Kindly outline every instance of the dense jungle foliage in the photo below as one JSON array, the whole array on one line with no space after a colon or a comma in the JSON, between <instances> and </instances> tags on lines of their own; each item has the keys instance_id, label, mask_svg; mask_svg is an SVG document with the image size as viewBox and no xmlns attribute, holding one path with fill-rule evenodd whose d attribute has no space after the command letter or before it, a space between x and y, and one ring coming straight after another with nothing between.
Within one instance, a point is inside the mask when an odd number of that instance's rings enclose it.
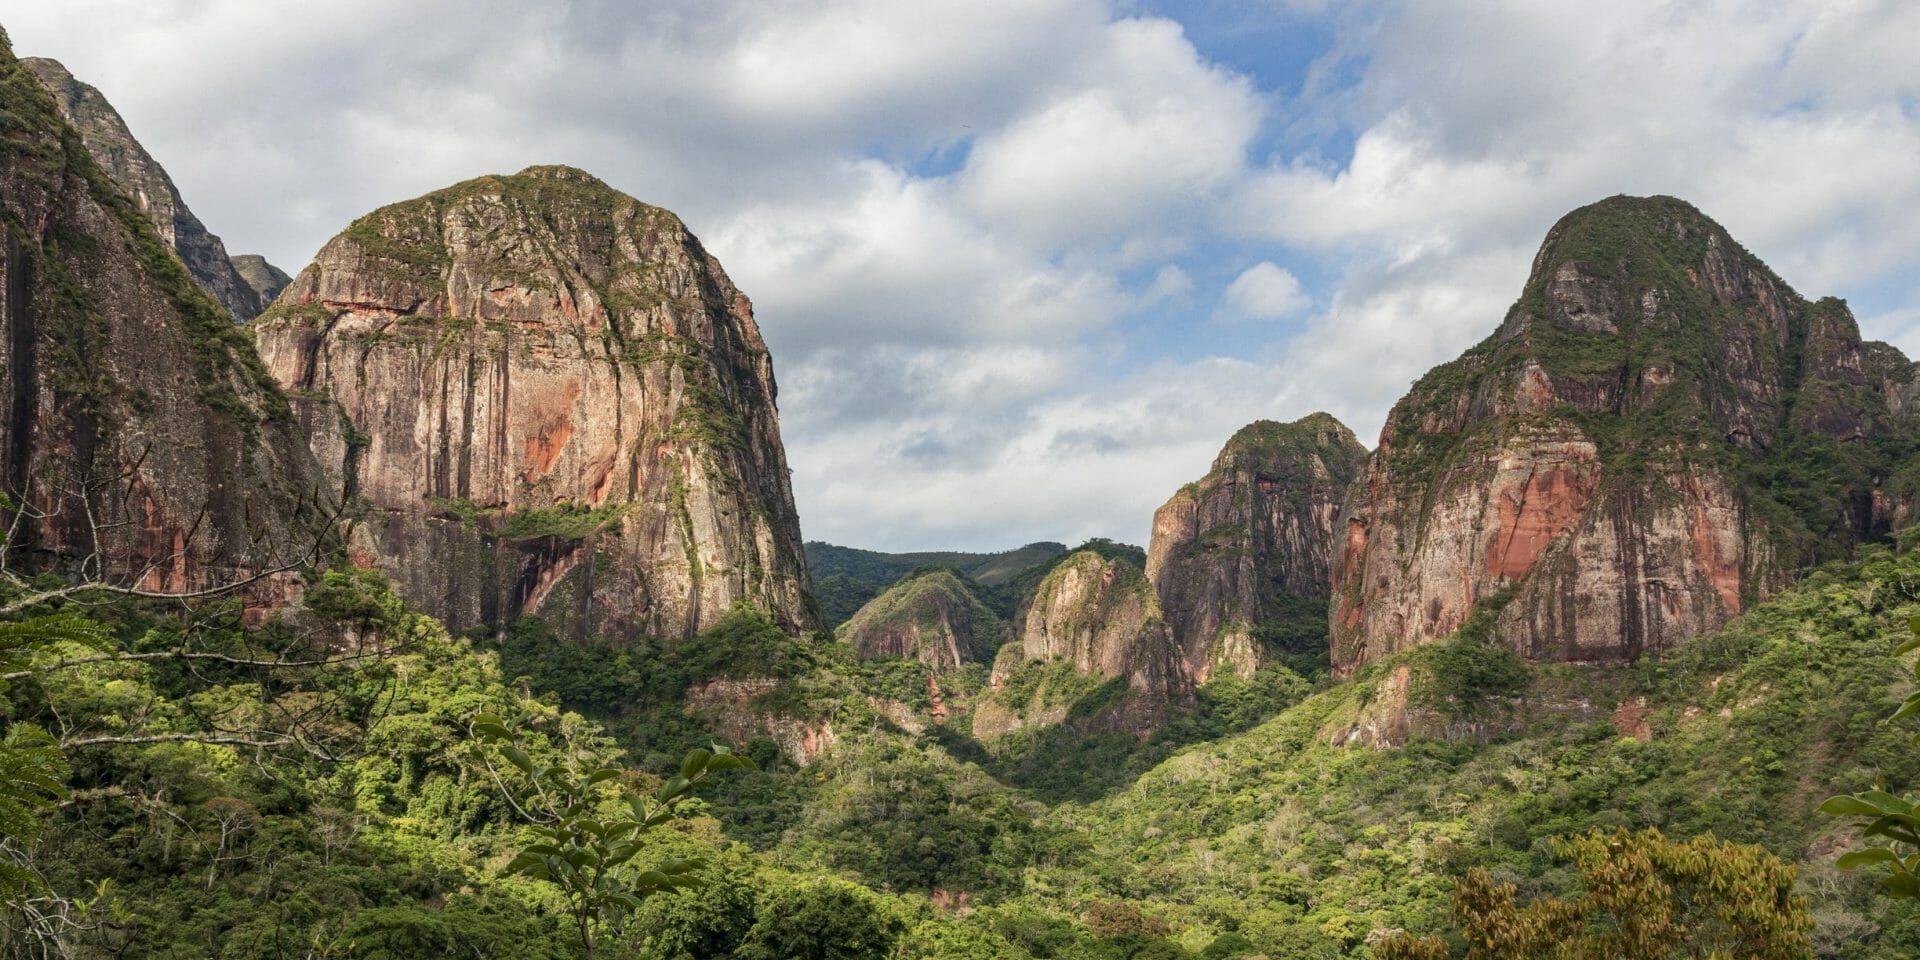
<instances>
[{"instance_id":1,"label":"dense jungle foliage","mask_svg":"<svg viewBox=\"0 0 1920 960\"><path fill-rule=\"evenodd\" d=\"M604 929L594 957L1366 957L1402 932L1450 944L1457 886L1470 876L1525 903L1579 902L1583 875L1564 854L1571 837L1654 827L1670 838L1754 845L1794 868L1789 882L1814 922L1803 955L1867 959L1920 956L1920 907L1884 896L1876 876L1836 869L1835 856L1863 842L1853 824L1815 809L1833 793L1910 790L1920 772L1909 729L1883 722L1905 690L1899 646L1920 606L1920 556L1880 551L1831 567L1663 660L1616 668L1524 665L1465 636L1370 667L1352 680L1311 683L1282 668L1212 682L1152 740L1058 730L983 744L970 737L967 715L985 677L952 675L944 722L936 723L919 664L859 660L827 634L793 638L744 607L688 644L570 645L528 619L500 637L458 638L405 607L376 575L338 570L312 577L303 614L248 627L237 602L174 606L128 600L27 606L5 632L7 745L5 950L19 957L582 957L562 887L513 866L539 840L471 734L481 713L509 724L532 765L611 771L596 802L659 791L693 748L732 742L755 766L711 778L633 856L630 875L689 860L698 886L661 888ZM1393 748L1351 741L1404 670L1412 732Z\"/></svg>"}]
</instances>

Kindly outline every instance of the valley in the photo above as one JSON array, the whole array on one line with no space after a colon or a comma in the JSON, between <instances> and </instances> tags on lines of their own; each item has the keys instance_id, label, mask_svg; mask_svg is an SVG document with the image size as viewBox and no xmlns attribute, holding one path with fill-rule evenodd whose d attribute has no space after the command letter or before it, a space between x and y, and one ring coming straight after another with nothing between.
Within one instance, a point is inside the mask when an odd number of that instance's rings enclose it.
<instances>
[{"instance_id":1,"label":"valley","mask_svg":"<svg viewBox=\"0 0 1920 960\"><path fill-rule=\"evenodd\" d=\"M1149 543L1035 541L1003 551L883 552L805 539L763 317L685 220L569 165L481 175L365 212L291 275L258 255L230 256L99 90L0 41L0 222L6 531L0 568L0 956L75 958L586 958L1190 960L1406 957L1423 936L1438 956L1497 957L1463 936L1455 895L1483 875L1527 903L1575 895L1582 879L1556 843L1642 831L1732 844L1789 879L1769 955L1884 960L1920 955L1920 907L1840 856L1894 846L1819 808L1835 794L1910 796L1920 778L1911 722L1886 720L1912 690L1910 639L1920 614L1920 364L1863 334L1845 300L1803 296L1701 209L1673 196L1610 196L1569 212L1548 230L1510 307L1406 390L1373 445L1327 412L1247 423L1141 523Z\"/></svg>"}]
</instances>

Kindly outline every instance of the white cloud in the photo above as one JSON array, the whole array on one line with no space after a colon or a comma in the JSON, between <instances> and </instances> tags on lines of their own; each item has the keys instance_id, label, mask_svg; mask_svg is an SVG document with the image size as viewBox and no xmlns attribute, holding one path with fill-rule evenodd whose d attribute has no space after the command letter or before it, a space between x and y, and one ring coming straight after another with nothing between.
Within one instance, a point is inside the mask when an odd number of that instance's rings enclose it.
<instances>
[{"instance_id":1,"label":"white cloud","mask_svg":"<svg viewBox=\"0 0 1920 960\"><path fill-rule=\"evenodd\" d=\"M1246 79L1205 63L1171 20L1123 20L1106 27L1103 46L1034 111L979 139L959 180L961 195L984 216L1051 251L1070 244L1121 245L1131 254L1145 254L1167 238L1168 227L1194 226L1217 192L1240 175L1247 147L1258 127L1262 105Z\"/></svg>"},{"instance_id":2,"label":"white cloud","mask_svg":"<svg viewBox=\"0 0 1920 960\"><path fill-rule=\"evenodd\" d=\"M1290 317L1311 306L1311 299L1295 275L1269 261L1262 261L1241 272L1223 293L1222 311L1228 318L1276 320Z\"/></svg>"},{"instance_id":3,"label":"white cloud","mask_svg":"<svg viewBox=\"0 0 1920 960\"><path fill-rule=\"evenodd\" d=\"M1157 271L1153 280L1141 298L1142 304L1151 304L1184 297L1191 292L1194 286L1194 281L1188 272L1176 264L1168 264Z\"/></svg>"},{"instance_id":4,"label":"white cloud","mask_svg":"<svg viewBox=\"0 0 1920 960\"><path fill-rule=\"evenodd\" d=\"M1226 212L1232 229L1318 254L1339 265L1343 276L1329 307L1288 350L1296 391L1323 392L1363 435L1376 428L1407 381L1490 332L1518 292L1531 251L1549 226L1566 211L1613 194L1672 194L1695 202L1810 297L1903 286L1920 297L1911 280L1920 252L1920 125L1914 99L1920 68L1884 37L1915 35L1912 4L1732 2L1688 5L1642 0L1569 8L1514 0L1485 6L1470 17L1437 0L1409 0L1355 19L1352 30L1368 68L1353 89L1313 106L1341 114L1354 132L1351 158L1338 165L1313 156L1277 160L1252 176ZM1867 332L1894 336L1893 320L1866 319Z\"/></svg>"}]
</instances>

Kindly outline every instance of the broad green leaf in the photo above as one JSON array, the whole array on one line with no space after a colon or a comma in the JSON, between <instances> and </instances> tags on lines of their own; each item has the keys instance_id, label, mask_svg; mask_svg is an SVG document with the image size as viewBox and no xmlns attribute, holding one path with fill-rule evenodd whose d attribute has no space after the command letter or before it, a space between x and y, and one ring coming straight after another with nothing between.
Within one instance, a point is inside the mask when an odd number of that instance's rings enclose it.
<instances>
[{"instance_id":1,"label":"broad green leaf","mask_svg":"<svg viewBox=\"0 0 1920 960\"><path fill-rule=\"evenodd\" d=\"M687 778L676 775L665 782L654 792L655 799L663 803L678 797L686 791L690 784Z\"/></svg>"},{"instance_id":2,"label":"broad green leaf","mask_svg":"<svg viewBox=\"0 0 1920 960\"><path fill-rule=\"evenodd\" d=\"M1889 849L1877 847L1872 847L1850 852L1837 859L1836 866L1842 869L1853 869L1870 864L1896 861L1900 858Z\"/></svg>"},{"instance_id":3,"label":"broad green leaf","mask_svg":"<svg viewBox=\"0 0 1920 960\"><path fill-rule=\"evenodd\" d=\"M513 745L509 744L501 746L501 753L513 764L527 774L534 775L536 771L535 765L529 756L524 751Z\"/></svg>"},{"instance_id":4,"label":"broad green leaf","mask_svg":"<svg viewBox=\"0 0 1920 960\"><path fill-rule=\"evenodd\" d=\"M1914 811L1914 806L1893 795L1877 790L1872 790L1856 795L1861 799L1873 804L1880 812L1890 815L1911 815Z\"/></svg>"},{"instance_id":5,"label":"broad green leaf","mask_svg":"<svg viewBox=\"0 0 1920 960\"><path fill-rule=\"evenodd\" d=\"M695 748L686 755L680 767L680 777L691 780L705 771L714 755L711 751L700 748Z\"/></svg>"},{"instance_id":6,"label":"broad green leaf","mask_svg":"<svg viewBox=\"0 0 1920 960\"><path fill-rule=\"evenodd\" d=\"M1882 811L1874 805L1855 796L1836 796L1825 801L1819 808L1820 812L1838 816L1869 816L1878 817L1882 815Z\"/></svg>"}]
</instances>

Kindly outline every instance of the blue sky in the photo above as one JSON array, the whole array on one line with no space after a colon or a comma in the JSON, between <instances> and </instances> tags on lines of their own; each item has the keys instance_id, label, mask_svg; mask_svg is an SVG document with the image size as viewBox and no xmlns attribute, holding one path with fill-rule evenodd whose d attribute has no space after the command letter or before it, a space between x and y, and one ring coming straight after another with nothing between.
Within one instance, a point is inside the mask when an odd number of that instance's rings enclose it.
<instances>
[{"instance_id":1,"label":"blue sky","mask_svg":"<svg viewBox=\"0 0 1920 960\"><path fill-rule=\"evenodd\" d=\"M0 0L0 18L21 54L54 56L107 93L204 221L237 251L261 251L290 271L359 213L475 175L563 161L683 215L751 297L776 359L784 429L806 536L881 549L986 548L1099 535L1142 542L1153 510L1246 421L1332 411L1371 444L1388 409L1416 376L1485 336L1516 295L1539 237L1566 210L1617 193L1681 195L1717 218L1806 296L1846 296L1868 333L1920 353L1920 5L1893 0L1540 3L1535 0L1228 0L1198 4L1072 0L513 2L506 0L341 0L325 4L216 0Z\"/></svg>"}]
</instances>

